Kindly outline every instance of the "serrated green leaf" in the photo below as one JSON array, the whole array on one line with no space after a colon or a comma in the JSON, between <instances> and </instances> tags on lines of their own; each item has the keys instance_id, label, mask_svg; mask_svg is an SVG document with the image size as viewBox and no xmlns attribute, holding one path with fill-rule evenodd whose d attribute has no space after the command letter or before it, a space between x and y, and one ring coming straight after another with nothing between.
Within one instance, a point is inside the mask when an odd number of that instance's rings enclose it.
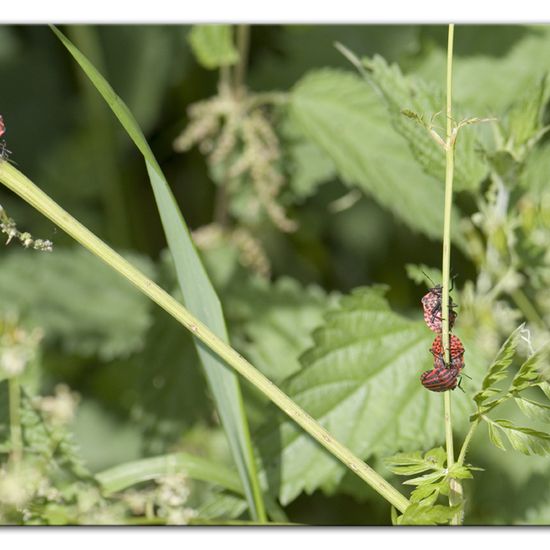
<instances>
[{"instance_id":1,"label":"serrated green leaf","mask_svg":"<svg viewBox=\"0 0 550 550\"><path fill-rule=\"evenodd\" d=\"M546 94L546 74L538 84L527 86L521 97L511 106L503 123L509 148L518 152L528 142L536 138L540 133L542 129L542 117Z\"/></svg>"},{"instance_id":2,"label":"serrated green leaf","mask_svg":"<svg viewBox=\"0 0 550 550\"><path fill-rule=\"evenodd\" d=\"M541 379L541 367L548 361L550 353L550 343L547 343L528 358L522 365L515 376L510 387L510 391L515 395L529 387L536 385Z\"/></svg>"},{"instance_id":3,"label":"serrated green leaf","mask_svg":"<svg viewBox=\"0 0 550 550\"><path fill-rule=\"evenodd\" d=\"M315 346L302 357L303 369L283 383L283 391L328 429L337 439L363 458L371 455L386 456L398 450L417 449L420 444L428 448L443 437L443 423L438 421L443 413L442 397L425 390L419 380L420 373L430 367L431 357L428 351L434 336L421 321L411 321L392 312L382 294L382 289L359 289L341 300L339 309L327 314L324 326L314 333ZM346 473L344 469L296 426L274 413L260 430L257 441L270 488L285 505L302 491L310 492L327 483L336 483ZM454 393L453 404L457 418L465 420L471 406L466 395ZM474 362L468 367L472 375L479 375Z\"/></svg>"},{"instance_id":4,"label":"serrated green leaf","mask_svg":"<svg viewBox=\"0 0 550 550\"><path fill-rule=\"evenodd\" d=\"M312 345L311 332L323 323L323 313L336 301L336 295L326 295L320 287L304 287L290 278L281 278L272 284L264 279L247 277L243 279L244 274L232 284L223 290L223 300L230 317L232 338L236 347L260 370L273 381L277 383L301 369L298 357Z\"/></svg>"},{"instance_id":5,"label":"serrated green leaf","mask_svg":"<svg viewBox=\"0 0 550 550\"><path fill-rule=\"evenodd\" d=\"M17 312L20 318L28 324L42 328L48 341L58 340L68 352L88 356L96 354L104 360L127 356L142 349L144 335L152 321L149 300L110 269L97 261L89 252L80 248L60 249L53 254L41 254L32 256L21 251L14 251L3 259L0 274L0 300L2 310ZM127 253L127 257L150 277L155 275L152 263L144 257ZM25 284L18 284L24 280Z\"/></svg>"},{"instance_id":6,"label":"serrated green leaf","mask_svg":"<svg viewBox=\"0 0 550 550\"><path fill-rule=\"evenodd\" d=\"M503 451L506 451L506 447L504 445L499 433L498 427L489 421L487 424L488 428L488 432L490 440L495 446Z\"/></svg>"},{"instance_id":7,"label":"serrated green leaf","mask_svg":"<svg viewBox=\"0 0 550 550\"><path fill-rule=\"evenodd\" d=\"M515 401L522 412L528 417L535 420L539 420L543 422L550 422L550 406L530 400L531 399L515 397Z\"/></svg>"},{"instance_id":8,"label":"serrated green leaf","mask_svg":"<svg viewBox=\"0 0 550 550\"><path fill-rule=\"evenodd\" d=\"M502 430L515 450L527 455L537 454L542 456L550 454L550 435L546 433L524 427L517 426L507 420L493 420Z\"/></svg>"},{"instance_id":9,"label":"serrated green leaf","mask_svg":"<svg viewBox=\"0 0 550 550\"><path fill-rule=\"evenodd\" d=\"M443 194L442 184L425 174L414 159L405 140L392 129L390 118L383 104L372 88L353 73L328 69L310 73L300 80L290 95L290 115L304 134L330 157L344 181L367 192L409 226L433 238L441 238ZM453 227L458 228L458 215L455 210ZM461 239L457 229L453 237L456 243Z\"/></svg>"},{"instance_id":10,"label":"serrated green leaf","mask_svg":"<svg viewBox=\"0 0 550 550\"><path fill-rule=\"evenodd\" d=\"M106 494L117 492L139 483L175 473L183 473L192 479L204 481L223 487L239 495L243 495L243 490L236 472L221 464L213 462L205 458L187 453L175 453L121 464L99 473L95 476Z\"/></svg>"},{"instance_id":11,"label":"serrated green leaf","mask_svg":"<svg viewBox=\"0 0 550 550\"><path fill-rule=\"evenodd\" d=\"M412 503L405 511L401 518L400 525L431 525L444 524L448 523L453 516L460 510L460 506L449 507L441 505L427 506L416 503Z\"/></svg>"},{"instance_id":12,"label":"serrated green leaf","mask_svg":"<svg viewBox=\"0 0 550 550\"><path fill-rule=\"evenodd\" d=\"M430 118L437 113L444 111L444 98L440 89L430 88L421 79L405 77L397 65L390 65L381 57L377 55L364 61L374 84L384 96L394 127L406 140L415 158L426 172L440 181L444 181L445 173L445 151L430 135L428 129ZM477 128L461 131L455 147L455 190L475 190L487 174L487 168L477 149ZM444 137L444 117L434 117L433 125L443 139ZM410 121L404 120L403 114L415 120ZM456 113L461 111L455 108L455 118L461 119Z\"/></svg>"},{"instance_id":13,"label":"serrated green leaf","mask_svg":"<svg viewBox=\"0 0 550 550\"><path fill-rule=\"evenodd\" d=\"M470 467L464 466L460 466L455 463L449 470L449 474L448 474L450 478L459 479L469 479L473 478Z\"/></svg>"},{"instance_id":14,"label":"serrated green leaf","mask_svg":"<svg viewBox=\"0 0 550 550\"><path fill-rule=\"evenodd\" d=\"M419 486L411 492L410 499L412 503L417 503L421 504L425 506L431 506L435 504L440 493L442 487L445 483L443 480L442 482L422 485Z\"/></svg>"},{"instance_id":15,"label":"serrated green leaf","mask_svg":"<svg viewBox=\"0 0 550 550\"><path fill-rule=\"evenodd\" d=\"M506 378L508 368L511 364L517 347L520 332L523 330L523 324L510 335L501 347L482 383L482 390L477 393L474 397L475 402L480 406L490 397L499 392L491 386Z\"/></svg>"},{"instance_id":16,"label":"serrated green leaf","mask_svg":"<svg viewBox=\"0 0 550 550\"><path fill-rule=\"evenodd\" d=\"M189 41L194 53L201 65L208 69L215 69L222 66L232 65L238 61L238 53L233 43L232 30L231 25L194 25L189 35Z\"/></svg>"},{"instance_id":17,"label":"serrated green leaf","mask_svg":"<svg viewBox=\"0 0 550 550\"><path fill-rule=\"evenodd\" d=\"M444 470L440 470L435 472L404 481L403 484L406 485L420 486L421 485L430 485L438 481L446 476L446 472Z\"/></svg>"},{"instance_id":18,"label":"serrated green leaf","mask_svg":"<svg viewBox=\"0 0 550 550\"><path fill-rule=\"evenodd\" d=\"M77 62L102 96L143 156L170 251L174 259L178 282L186 307L200 320L206 324L218 337L227 342L228 338L223 313L219 299L198 256L187 227L167 181L140 128L131 112L105 79L90 62L58 29L52 26L53 31ZM223 361L198 341L194 340L200 360L203 366L238 470L242 480L252 515L256 520L265 516L247 422L237 375L227 367Z\"/></svg>"}]
</instances>

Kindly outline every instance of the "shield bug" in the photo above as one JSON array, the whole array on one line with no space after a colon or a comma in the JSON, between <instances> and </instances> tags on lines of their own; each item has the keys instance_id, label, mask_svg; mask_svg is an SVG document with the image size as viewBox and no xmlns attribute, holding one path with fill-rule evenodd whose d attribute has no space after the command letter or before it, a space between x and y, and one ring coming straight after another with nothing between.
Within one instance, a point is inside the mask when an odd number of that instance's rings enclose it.
<instances>
[{"instance_id":1,"label":"shield bug","mask_svg":"<svg viewBox=\"0 0 550 550\"><path fill-rule=\"evenodd\" d=\"M443 366L436 365L432 370L423 372L420 378L422 385L428 390L436 392L442 392L455 389L458 384L459 369L451 366L450 368Z\"/></svg>"},{"instance_id":2,"label":"shield bug","mask_svg":"<svg viewBox=\"0 0 550 550\"><path fill-rule=\"evenodd\" d=\"M465 367L463 358L465 351L464 346L458 337L454 335L450 335L450 341L449 350L450 354L451 368L457 368L459 373ZM442 336L438 333L430 349L430 351L434 357L434 365L442 367L446 367L444 359L444 351L442 341Z\"/></svg>"},{"instance_id":3,"label":"shield bug","mask_svg":"<svg viewBox=\"0 0 550 550\"><path fill-rule=\"evenodd\" d=\"M441 285L437 285L430 289L427 294L424 295L421 301L422 302L424 319L429 329L437 333L441 332L442 328L442 293L443 289ZM457 315L454 309L456 306L450 298L449 309L449 329L453 327Z\"/></svg>"}]
</instances>

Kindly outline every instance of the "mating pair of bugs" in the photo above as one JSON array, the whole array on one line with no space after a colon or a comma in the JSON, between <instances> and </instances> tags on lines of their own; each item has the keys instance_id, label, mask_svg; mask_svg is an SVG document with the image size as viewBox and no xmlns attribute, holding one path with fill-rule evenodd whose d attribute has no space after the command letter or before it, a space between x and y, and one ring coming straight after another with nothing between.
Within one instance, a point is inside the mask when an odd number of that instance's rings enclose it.
<instances>
[{"instance_id":1,"label":"mating pair of bugs","mask_svg":"<svg viewBox=\"0 0 550 550\"><path fill-rule=\"evenodd\" d=\"M434 366L432 370L424 372L420 378L424 387L430 391L441 392L455 389L459 384L459 376L464 366L464 347L458 336L450 335L449 349L450 361L448 365L445 360L444 351L441 333L442 329L442 285L435 285L422 299L424 314L424 319L428 327L434 332L438 333L432 345L430 351L434 357ZM450 300L448 315L449 315L449 330L453 327L457 315L454 309L456 305Z\"/></svg>"}]
</instances>

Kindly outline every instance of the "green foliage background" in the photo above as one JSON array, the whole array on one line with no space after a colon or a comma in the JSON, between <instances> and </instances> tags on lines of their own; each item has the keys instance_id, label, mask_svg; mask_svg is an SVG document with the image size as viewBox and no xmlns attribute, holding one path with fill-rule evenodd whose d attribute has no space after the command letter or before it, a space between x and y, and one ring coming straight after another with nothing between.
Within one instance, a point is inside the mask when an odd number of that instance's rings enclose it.
<instances>
[{"instance_id":1,"label":"green foliage background","mask_svg":"<svg viewBox=\"0 0 550 550\"><path fill-rule=\"evenodd\" d=\"M400 482L383 463L383 458L401 451L425 450L443 443L442 399L420 387L419 374L430 367L431 334L421 320L420 299L425 290L410 264L440 267L444 158L424 129L400 113L408 108L428 119L443 109L446 26L334 26L272 25L251 27L246 83L251 93L283 92L285 101L262 109L278 136L281 156L274 162L285 183L276 199L299 229L283 232L269 215L250 215L254 187L245 176L236 177L228 209L235 226L249 229L261 250L243 248L242 241L223 234L198 247L221 300L232 345L363 459L395 484ZM0 314L17 313L22 325L44 331L38 379L39 393L48 394L62 381L82 397L71 431L87 468L95 473L123 462L174 452L191 452L234 468L191 338L169 317L18 199L1 189L0 202L23 230L55 242L50 255L8 247L0 252ZM496 117L497 123L464 128L458 143L452 267L456 277L455 301L460 305L457 332L466 344L466 393L453 393L454 427L461 442L475 407L472 399L502 341L526 319L537 347L548 338L550 317L548 240L550 236L547 116L550 28L523 26L457 26L454 86L457 118ZM95 91L48 28L40 26L0 26L0 106L14 163L62 206L168 290L176 292L176 278L142 160ZM223 166L207 161L196 146L180 155L172 144L192 118L188 106L218 94L219 64L233 64L239 57L230 29L117 25L113 26L69 26L62 29L102 73L135 115L166 175L190 229L203 229L216 218ZM317 524L390 524L389 506L248 386L241 386L263 480L288 521ZM467 461L485 469L466 484L468 524L550 523L549 459L502 452L479 432L473 440ZM194 505L205 519L248 518L242 496L197 482L193 485ZM334 46L338 41L365 60L367 83ZM506 416L514 421L519 412L507 403ZM270 276L255 267L267 258ZM347 208L336 208L342 198L352 197ZM433 124L445 125L442 115Z\"/></svg>"}]
</instances>

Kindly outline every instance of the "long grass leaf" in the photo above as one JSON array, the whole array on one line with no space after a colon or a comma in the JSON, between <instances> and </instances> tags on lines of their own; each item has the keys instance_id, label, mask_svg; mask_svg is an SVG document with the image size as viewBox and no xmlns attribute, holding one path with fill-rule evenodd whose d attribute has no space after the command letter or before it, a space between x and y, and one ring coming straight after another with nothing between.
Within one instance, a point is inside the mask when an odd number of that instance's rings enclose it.
<instances>
[{"instance_id":1,"label":"long grass leaf","mask_svg":"<svg viewBox=\"0 0 550 550\"><path fill-rule=\"evenodd\" d=\"M143 154L170 251L174 259L179 285L183 295L183 301L190 311L224 341L228 341L221 305L194 247L187 227L163 173L133 115L104 78L89 61L58 29L52 26L53 31L74 58L108 104L137 147ZM235 462L244 486L252 517L263 521L266 517L241 393L237 377L218 357L195 340L198 352L214 397L219 415L228 439Z\"/></svg>"}]
</instances>

